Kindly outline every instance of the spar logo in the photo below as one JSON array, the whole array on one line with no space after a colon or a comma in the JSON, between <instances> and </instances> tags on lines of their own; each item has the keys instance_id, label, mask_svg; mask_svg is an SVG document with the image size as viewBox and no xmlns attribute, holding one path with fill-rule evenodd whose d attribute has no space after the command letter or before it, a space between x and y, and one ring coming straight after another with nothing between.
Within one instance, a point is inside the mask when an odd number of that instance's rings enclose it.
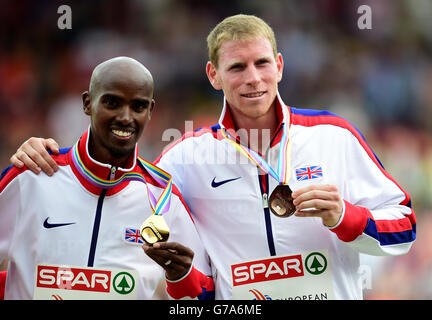
<instances>
[{"instance_id":1,"label":"spar logo","mask_svg":"<svg viewBox=\"0 0 432 320\"><path fill-rule=\"evenodd\" d=\"M324 272L327 268L327 260L324 255L318 252L313 252L308 255L305 260L305 265L308 272L313 275L318 275Z\"/></svg>"},{"instance_id":2,"label":"spar logo","mask_svg":"<svg viewBox=\"0 0 432 320\"><path fill-rule=\"evenodd\" d=\"M37 274L36 286L42 288L90 291L94 292L109 293L111 289L111 283L114 290L120 294L127 294L133 291L135 285L135 281L132 275L127 272L121 272L114 275L112 283L112 272L108 270L102 270L78 268L63 267L42 265L38 265ZM53 297L58 300L62 297Z\"/></svg>"},{"instance_id":3,"label":"spar logo","mask_svg":"<svg viewBox=\"0 0 432 320\"><path fill-rule=\"evenodd\" d=\"M299 277L303 277L305 270L310 274L314 276L322 274L327 268L327 260L325 256L318 252L312 252L305 257L304 262L301 254L289 256L278 257L241 263L237 264L231 266L233 282L233 286L236 286L253 283L267 281L283 279Z\"/></svg>"},{"instance_id":4,"label":"spar logo","mask_svg":"<svg viewBox=\"0 0 432 320\"><path fill-rule=\"evenodd\" d=\"M120 294L128 294L132 292L135 286L135 281L132 275L127 272L119 272L114 278L113 282L113 286L115 291Z\"/></svg>"},{"instance_id":5,"label":"spar logo","mask_svg":"<svg viewBox=\"0 0 432 320\"><path fill-rule=\"evenodd\" d=\"M111 275L111 271L75 268L48 266L43 266L39 265L37 272L37 287L60 289L105 292L110 292Z\"/></svg>"},{"instance_id":6,"label":"spar logo","mask_svg":"<svg viewBox=\"0 0 432 320\"><path fill-rule=\"evenodd\" d=\"M233 265L231 265L233 281L233 286L241 285L259 282L304 276L303 264L301 255L295 255L291 256L287 256L260 260Z\"/></svg>"}]
</instances>

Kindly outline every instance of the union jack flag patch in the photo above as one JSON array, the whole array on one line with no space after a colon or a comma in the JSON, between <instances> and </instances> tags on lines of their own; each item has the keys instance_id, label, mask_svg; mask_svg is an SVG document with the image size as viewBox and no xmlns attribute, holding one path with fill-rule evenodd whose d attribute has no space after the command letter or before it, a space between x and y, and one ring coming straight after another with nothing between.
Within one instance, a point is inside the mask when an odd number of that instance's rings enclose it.
<instances>
[{"instance_id":1,"label":"union jack flag patch","mask_svg":"<svg viewBox=\"0 0 432 320\"><path fill-rule=\"evenodd\" d=\"M323 173L322 168L321 166L308 166L310 167L297 168L296 171L296 177L297 181L302 181L306 180L315 179L323 177Z\"/></svg>"},{"instance_id":2,"label":"union jack flag patch","mask_svg":"<svg viewBox=\"0 0 432 320\"><path fill-rule=\"evenodd\" d=\"M144 242L141 237L139 229L131 228L125 228L124 240L130 243L143 244Z\"/></svg>"}]
</instances>

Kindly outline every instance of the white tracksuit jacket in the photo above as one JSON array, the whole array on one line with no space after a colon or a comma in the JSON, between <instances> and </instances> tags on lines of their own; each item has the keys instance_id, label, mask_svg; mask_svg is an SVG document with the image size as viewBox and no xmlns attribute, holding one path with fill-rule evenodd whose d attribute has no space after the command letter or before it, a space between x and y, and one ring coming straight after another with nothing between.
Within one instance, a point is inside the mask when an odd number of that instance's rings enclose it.
<instances>
[{"instance_id":1,"label":"white tracksuit jacket","mask_svg":"<svg viewBox=\"0 0 432 320\"><path fill-rule=\"evenodd\" d=\"M360 133L347 120L325 111L305 110L287 107L277 95L277 113L280 124L270 148L264 156L272 168L277 168L283 113L290 112L290 138L292 142L290 188L295 190L314 184L327 184L336 185L344 201L344 213L337 226L331 229L323 226L321 218L296 217L278 218L269 211L267 199L278 183L270 176L258 174L258 168L237 151L220 133L221 126L235 130L228 105L225 101L219 123L215 126L201 128L192 133L187 133L178 141L170 146L154 163L170 173L190 209L197 228L211 261L217 299L362 299L362 291L359 282L359 252L375 255L398 255L406 253L415 239L416 219L413 211L410 207L410 197L385 170Z\"/></svg>"},{"instance_id":2,"label":"white tracksuit jacket","mask_svg":"<svg viewBox=\"0 0 432 320\"><path fill-rule=\"evenodd\" d=\"M71 158L71 149L62 149L62 154L53 157L59 165L59 171L51 178L44 174L36 175L29 170L12 167L4 172L0 181L0 259L9 259L5 299L25 299L40 298L63 299L108 299L107 290L114 294L115 299L128 298L151 299L158 285L165 275L164 270L144 254L139 232L142 222L152 214L146 188L150 188L157 199L164 189L137 163L137 149L126 169L118 168L113 172L110 165L100 163L92 159L87 152L88 130L80 140L78 149L83 162L92 173L104 179L117 179L126 172L133 170L144 174L146 182L126 181L111 189L101 189L89 183L77 170ZM195 270L191 274L211 274L208 260L189 213L177 189L173 187L170 210L164 216L170 229L170 241L179 241L195 250L194 262ZM137 272L135 280L130 277L131 269ZM58 291L58 284L67 291Z\"/></svg>"}]
</instances>

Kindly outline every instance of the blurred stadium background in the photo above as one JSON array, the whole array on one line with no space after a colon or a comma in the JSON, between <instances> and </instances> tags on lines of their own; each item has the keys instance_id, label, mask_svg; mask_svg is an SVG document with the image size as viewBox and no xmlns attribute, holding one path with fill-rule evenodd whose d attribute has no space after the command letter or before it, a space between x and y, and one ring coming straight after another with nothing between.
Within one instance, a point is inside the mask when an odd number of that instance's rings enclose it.
<instances>
[{"instance_id":1,"label":"blurred stadium background","mask_svg":"<svg viewBox=\"0 0 432 320\"><path fill-rule=\"evenodd\" d=\"M101 61L115 56L126 55L138 59L149 68L155 79L155 97L157 104L153 118L141 141L140 155L153 161L170 142L161 140L166 128L176 128L184 132L185 120L193 120L193 127L216 124L223 97L211 87L204 73L207 55L205 39L211 28L226 16L239 13L256 14L268 22L275 30L279 49L285 60L284 77L279 91L286 103L293 106L330 110L348 119L360 129L386 168L411 195L418 220L417 241L408 255L399 257L361 257L366 299L432 299L432 131L432 0L377 0L263 1L259 0L207 1L192 0L70 1L33 0L1 1L0 20L0 164L2 169L9 165L9 159L19 145L30 136L54 137L63 147L72 145L88 125L88 119L81 111L81 93L87 89L92 69ZM57 26L58 6L68 4L72 10L72 30L60 30ZM372 8L372 30L359 30L357 8L364 3Z\"/></svg>"}]
</instances>

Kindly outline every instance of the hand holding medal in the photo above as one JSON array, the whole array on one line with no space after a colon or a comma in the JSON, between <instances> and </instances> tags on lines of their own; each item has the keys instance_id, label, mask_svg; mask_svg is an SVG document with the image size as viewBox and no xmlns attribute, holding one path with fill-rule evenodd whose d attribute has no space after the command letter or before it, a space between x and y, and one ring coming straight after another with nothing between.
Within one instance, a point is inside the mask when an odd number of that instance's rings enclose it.
<instances>
[{"instance_id":1,"label":"hand holding medal","mask_svg":"<svg viewBox=\"0 0 432 320\"><path fill-rule=\"evenodd\" d=\"M166 272L166 278L173 281L177 280L181 278L191 269L194 255L194 252L189 248L179 243L175 242L157 242L151 245L147 244L143 244L143 249L146 254L163 268Z\"/></svg>"},{"instance_id":2,"label":"hand holding medal","mask_svg":"<svg viewBox=\"0 0 432 320\"><path fill-rule=\"evenodd\" d=\"M344 211L344 202L338 190L337 186L325 184L327 185L312 185L296 190L293 194L294 202L297 210L294 214L298 217L320 217L322 220L324 225L328 227L333 227L339 222L342 216L342 212Z\"/></svg>"}]
</instances>

